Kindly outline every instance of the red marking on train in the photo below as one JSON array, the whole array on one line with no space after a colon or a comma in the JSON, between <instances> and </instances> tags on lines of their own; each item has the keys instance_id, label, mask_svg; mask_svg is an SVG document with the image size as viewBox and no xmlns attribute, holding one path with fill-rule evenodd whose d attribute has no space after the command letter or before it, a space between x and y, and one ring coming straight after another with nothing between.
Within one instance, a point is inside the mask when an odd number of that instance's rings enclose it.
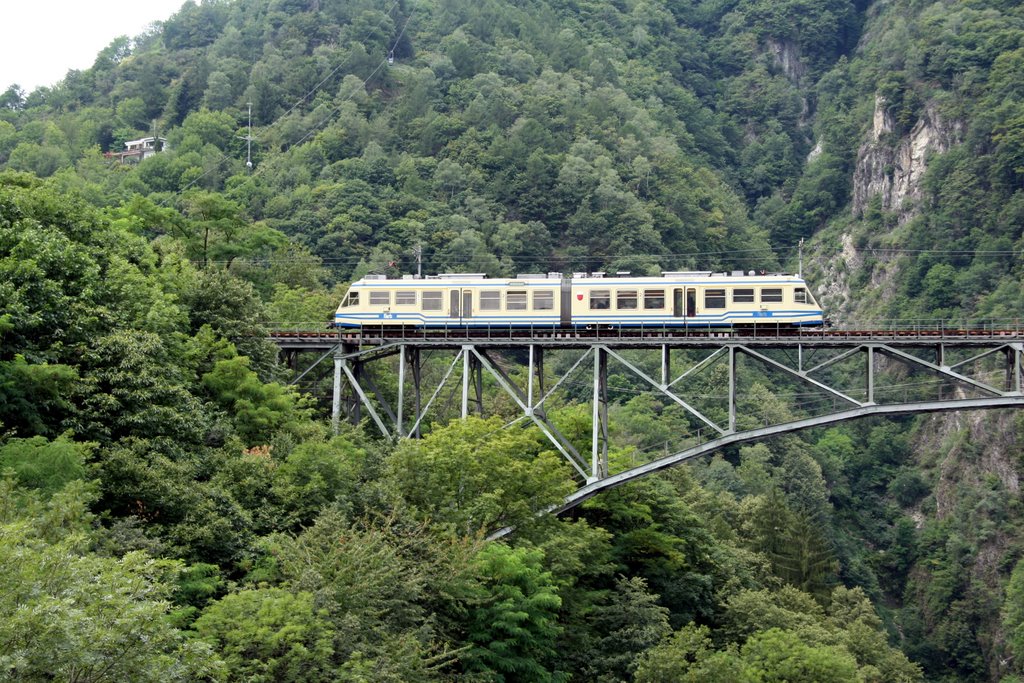
<instances>
[{"instance_id":1,"label":"red marking on train","mask_svg":"<svg viewBox=\"0 0 1024 683\"><path fill-rule=\"evenodd\" d=\"M584 297L584 295L582 294L577 294L576 296L577 300L582 301Z\"/></svg>"}]
</instances>

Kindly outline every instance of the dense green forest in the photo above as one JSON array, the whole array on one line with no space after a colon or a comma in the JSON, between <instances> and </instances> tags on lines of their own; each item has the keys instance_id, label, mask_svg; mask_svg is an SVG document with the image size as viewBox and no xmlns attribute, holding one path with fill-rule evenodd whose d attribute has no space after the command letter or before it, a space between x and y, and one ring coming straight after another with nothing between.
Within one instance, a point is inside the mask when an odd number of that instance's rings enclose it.
<instances>
[{"instance_id":1,"label":"dense green forest","mask_svg":"<svg viewBox=\"0 0 1024 683\"><path fill-rule=\"evenodd\" d=\"M1024 417L1012 413L867 420L732 449L600 495L566 516L537 515L577 486L572 473L537 430L501 428L510 406L493 406L494 418L449 421L440 410L422 440L391 443L356 425L335 434L321 402L295 390L264 333L271 323L325 324L350 281L366 273L412 273L420 249L424 271L519 272L795 267L802 238L807 278L836 321L1024 319L1024 7L1007 0L621 0L206 0L102 50L91 67L28 94L13 83L0 97L0 616L0 678L13 680L422 681L1015 681L1024 679L1024 514L1019 498ZM612 470L621 470L678 441L686 421L614 374ZM744 399L775 423L805 414L778 385L753 376ZM591 434L591 416L573 401L571 386L550 416L571 439ZM124 142L155 134L167 140L162 150L136 164L119 163ZM484 538L505 525L517 531L497 543ZM714 372L691 390L714 394ZM252 169L245 164L251 104Z\"/></svg>"}]
</instances>

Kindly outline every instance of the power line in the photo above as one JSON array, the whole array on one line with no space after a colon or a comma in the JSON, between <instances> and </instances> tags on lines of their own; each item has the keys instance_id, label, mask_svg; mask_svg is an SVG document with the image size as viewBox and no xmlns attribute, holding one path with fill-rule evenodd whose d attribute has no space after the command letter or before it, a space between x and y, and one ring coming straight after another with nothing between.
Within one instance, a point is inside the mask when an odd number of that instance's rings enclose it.
<instances>
[{"instance_id":1,"label":"power line","mask_svg":"<svg viewBox=\"0 0 1024 683\"><path fill-rule=\"evenodd\" d=\"M215 171L226 161L234 159L222 151L220 158L215 161L212 167L182 187L170 194L170 196L159 202L157 206L166 206L170 199L181 194ZM348 57L301 98L282 116L277 119L265 129L264 133L280 123L303 102L312 95L343 66L347 63ZM389 63L389 59L386 57L362 82L363 87L381 69L383 65ZM407 19L393 47L389 50L388 55L393 54L394 49L401 38L412 16L412 12ZM355 95L355 90L333 110L331 115ZM365 42L377 26L368 30L361 42ZM388 17L401 0L397 0L386 13ZM301 144L309 135L309 133L293 145ZM258 140L258 138L252 138L250 129L248 137L249 141ZM319 123L314 127L322 126L329 118Z\"/></svg>"},{"instance_id":2,"label":"power line","mask_svg":"<svg viewBox=\"0 0 1024 683\"><path fill-rule=\"evenodd\" d=\"M629 254L623 256L631 258L662 259L704 257L714 256L722 260L751 260L756 256L727 256L731 254L740 254L744 253L776 255L778 253L770 248L761 248L757 249L651 254ZM318 262L326 265L356 265L366 259L360 256L342 257L308 257L235 259L231 261L207 261L207 263L218 263L223 264L236 263L241 260L256 265L297 262L296 263ZM557 257L503 256L504 259L526 263L567 263L585 261L594 261L604 262L623 257L617 256L567 256ZM445 258L443 264L476 262L477 258ZM434 263L440 263L441 259L436 259Z\"/></svg>"},{"instance_id":3,"label":"power line","mask_svg":"<svg viewBox=\"0 0 1024 683\"><path fill-rule=\"evenodd\" d=\"M401 39L414 13L413 11L407 18L392 47L388 52L388 56L363 80L362 84L364 87L368 81L379 71L386 65L393 61L391 56ZM334 114L338 112L341 108L356 92L354 92L329 112L327 116L318 123L314 125L312 129L291 146L298 146L304 142L325 123L333 118Z\"/></svg>"}]
</instances>

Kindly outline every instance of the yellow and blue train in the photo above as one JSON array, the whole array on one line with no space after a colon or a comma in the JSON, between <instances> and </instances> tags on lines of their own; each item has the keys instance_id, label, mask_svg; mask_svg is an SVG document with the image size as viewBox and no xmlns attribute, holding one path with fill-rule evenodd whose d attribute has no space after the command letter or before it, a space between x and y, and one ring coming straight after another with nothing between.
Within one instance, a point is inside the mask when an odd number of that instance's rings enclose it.
<instances>
[{"instance_id":1,"label":"yellow and blue train","mask_svg":"<svg viewBox=\"0 0 1024 683\"><path fill-rule=\"evenodd\" d=\"M407 276L396 280L370 274L351 285L335 315L334 326L345 328L388 326L430 327L543 326L569 328L665 326L670 327L727 327L769 324L785 326L822 326L826 321L804 280L797 275L744 272L716 273L708 271L664 272L661 277L632 277L627 274L575 273L570 277L557 273L519 275L513 278L489 278L482 274L444 274L422 278Z\"/></svg>"}]
</instances>

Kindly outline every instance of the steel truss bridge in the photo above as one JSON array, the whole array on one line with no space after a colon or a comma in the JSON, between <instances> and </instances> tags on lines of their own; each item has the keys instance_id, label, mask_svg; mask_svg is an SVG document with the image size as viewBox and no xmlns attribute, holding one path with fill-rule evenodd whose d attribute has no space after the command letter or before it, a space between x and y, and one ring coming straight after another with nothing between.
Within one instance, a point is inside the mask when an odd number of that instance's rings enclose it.
<instances>
[{"instance_id":1,"label":"steel truss bridge","mask_svg":"<svg viewBox=\"0 0 1024 683\"><path fill-rule=\"evenodd\" d=\"M947 329L942 324L904 328L856 330L821 330L763 327L743 329L674 329L659 328L576 330L554 328L414 329L365 328L361 331L275 332L270 336L297 373L294 384L320 371L325 382L333 359L333 417L336 430L342 417L357 422L367 417L386 438L416 438L445 391L452 403L457 395L459 417L485 413L486 398L512 408L517 416L506 425L534 424L572 467L581 485L555 512L567 510L602 491L731 445L861 417L945 411L1024 407L1024 329L1017 325ZM691 428L671 450L619 472L609 472L609 389L609 367L684 415ZM561 432L547 413L557 393L571 386L575 402L586 396L592 421L588 454ZM775 423L759 414L760 406L750 400L751 376L774 393L811 397L811 407L797 407L788 419ZM691 395L693 383L716 387L718 404ZM299 358L316 357L300 372ZM429 355L432 373L424 372Z\"/></svg>"}]
</instances>

